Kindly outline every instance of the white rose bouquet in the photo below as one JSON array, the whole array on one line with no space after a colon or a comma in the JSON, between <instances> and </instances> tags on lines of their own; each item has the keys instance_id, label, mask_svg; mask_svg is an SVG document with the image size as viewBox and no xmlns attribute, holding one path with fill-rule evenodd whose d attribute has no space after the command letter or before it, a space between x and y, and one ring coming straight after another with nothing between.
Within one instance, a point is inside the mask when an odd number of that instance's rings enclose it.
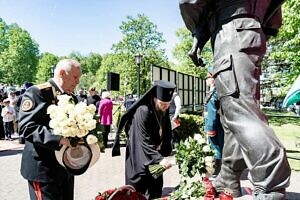
<instances>
[{"instance_id":1,"label":"white rose bouquet","mask_svg":"<svg viewBox=\"0 0 300 200\"><path fill-rule=\"evenodd\" d=\"M206 176L214 171L214 153L211 149L206 140L201 134L195 134L193 138L191 137L187 138L185 141L181 141L175 145L176 151L175 157L179 168L179 172L181 176L180 186L173 192L171 193L170 200L181 199L203 199L207 191L206 187L203 181L199 181L195 179L196 175L200 175L202 177Z\"/></svg>"},{"instance_id":2,"label":"white rose bouquet","mask_svg":"<svg viewBox=\"0 0 300 200\"><path fill-rule=\"evenodd\" d=\"M181 175L185 177L190 177L190 178L194 177L196 173L203 175L207 173L211 174L214 170L214 153L211 149L209 145L207 143L205 138L199 134L195 134L193 139L191 136L184 141L179 142L181 143L175 145L176 150L176 154L175 155L176 161L179 166L179 170Z\"/></svg>"},{"instance_id":3,"label":"white rose bouquet","mask_svg":"<svg viewBox=\"0 0 300 200\"><path fill-rule=\"evenodd\" d=\"M82 101L77 104L73 104L71 96L67 95L59 95L57 105L53 104L48 107L47 112L50 116L50 120L49 125L53 130L53 134L60 135L70 140L71 145L75 147L78 143L78 142L82 141L87 144L91 144L98 143L101 151L103 151L102 135L100 131L100 124L98 123L99 117L95 115L96 107L93 105L88 105Z\"/></svg>"}]
</instances>

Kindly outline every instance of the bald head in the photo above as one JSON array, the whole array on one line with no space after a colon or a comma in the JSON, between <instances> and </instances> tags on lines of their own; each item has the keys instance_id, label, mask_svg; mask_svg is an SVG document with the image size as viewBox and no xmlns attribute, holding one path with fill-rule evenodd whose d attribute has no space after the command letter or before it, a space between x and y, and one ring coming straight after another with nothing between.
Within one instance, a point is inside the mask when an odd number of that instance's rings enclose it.
<instances>
[{"instance_id":1,"label":"bald head","mask_svg":"<svg viewBox=\"0 0 300 200\"><path fill-rule=\"evenodd\" d=\"M79 82L81 75L81 66L79 62L75 60L71 59L64 59L60 61L59 61L54 71L54 76L53 78L58 85L64 90L64 92L70 93L73 92Z\"/></svg>"}]
</instances>

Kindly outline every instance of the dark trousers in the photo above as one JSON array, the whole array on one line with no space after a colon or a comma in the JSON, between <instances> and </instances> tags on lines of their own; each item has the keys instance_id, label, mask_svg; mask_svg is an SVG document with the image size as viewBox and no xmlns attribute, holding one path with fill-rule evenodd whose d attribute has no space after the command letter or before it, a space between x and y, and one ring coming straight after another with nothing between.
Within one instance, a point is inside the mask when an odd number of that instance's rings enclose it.
<instances>
[{"instance_id":1,"label":"dark trousers","mask_svg":"<svg viewBox=\"0 0 300 200\"><path fill-rule=\"evenodd\" d=\"M14 132L13 127L13 121L9 122L3 122L4 131L6 138L11 138L11 136L13 133Z\"/></svg>"},{"instance_id":2,"label":"dark trousers","mask_svg":"<svg viewBox=\"0 0 300 200\"><path fill-rule=\"evenodd\" d=\"M45 183L33 181L28 181L30 200L73 200L74 198L74 178L75 177L71 176L61 184L55 183Z\"/></svg>"},{"instance_id":3,"label":"dark trousers","mask_svg":"<svg viewBox=\"0 0 300 200\"><path fill-rule=\"evenodd\" d=\"M110 125L103 125L104 128L103 137L104 146L107 147L108 141L108 136L110 132Z\"/></svg>"}]
</instances>

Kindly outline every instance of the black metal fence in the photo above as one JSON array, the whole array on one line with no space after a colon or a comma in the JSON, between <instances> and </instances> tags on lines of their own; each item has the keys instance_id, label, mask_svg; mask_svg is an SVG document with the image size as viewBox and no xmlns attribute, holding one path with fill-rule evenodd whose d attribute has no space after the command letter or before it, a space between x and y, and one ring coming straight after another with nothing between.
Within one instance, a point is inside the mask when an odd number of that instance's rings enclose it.
<instances>
[{"instance_id":1,"label":"black metal fence","mask_svg":"<svg viewBox=\"0 0 300 200\"><path fill-rule=\"evenodd\" d=\"M201 110L202 106L203 105L206 92L206 84L205 80L201 79L198 77L192 75L186 74L162 67L155 65L151 65L151 78L152 82L156 80L167 80L176 84L178 93L181 98L181 101L183 109L191 111Z\"/></svg>"}]
</instances>

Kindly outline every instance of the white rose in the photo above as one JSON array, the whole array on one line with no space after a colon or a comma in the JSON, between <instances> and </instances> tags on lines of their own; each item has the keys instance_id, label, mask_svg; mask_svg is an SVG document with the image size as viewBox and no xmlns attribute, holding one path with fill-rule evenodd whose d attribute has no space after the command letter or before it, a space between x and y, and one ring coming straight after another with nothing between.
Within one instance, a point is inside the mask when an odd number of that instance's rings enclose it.
<instances>
[{"instance_id":1,"label":"white rose","mask_svg":"<svg viewBox=\"0 0 300 200\"><path fill-rule=\"evenodd\" d=\"M51 116L51 113L55 112L56 108L56 105L52 104L47 108L47 114L50 114Z\"/></svg>"},{"instance_id":2,"label":"white rose","mask_svg":"<svg viewBox=\"0 0 300 200\"><path fill-rule=\"evenodd\" d=\"M69 104L70 104L70 102L71 96L67 95L60 95L58 96L57 97L58 101L58 105L62 105L63 106Z\"/></svg>"},{"instance_id":3,"label":"white rose","mask_svg":"<svg viewBox=\"0 0 300 200\"><path fill-rule=\"evenodd\" d=\"M70 127L70 137L76 137L77 135L78 130L77 126L75 127Z\"/></svg>"},{"instance_id":4,"label":"white rose","mask_svg":"<svg viewBox=\"0 0 300 200\"><path fill-rule=\"evenodd\" d=\"M213 156L206 156L205 159L204 159L206 163L212 163L214 160Z\"/></svg>"},{"instance_id":5,"label":"white rose","mask_svg":"<svg viewBox=\"0 0 300 200\"><path fill-rule=\"evenodd\" d=\"M75 117L77 122L80 123L83 121L84 121L84 117L81 115L77 115L76 113Z\"/></svg>"},{"instance_id":6,"label":"white rose","mask_svg":"<svg viewBox=\"0 0 300 200\"><path fill-rule=\"evenodd\" d=\"M203 146L203 150L202 148L203 152L210 152L211 150L209 145L207 145Z\"/></svg>"},{"instance_id":7,"label":"white rose","mask_svg":"<svg viewBox=\"0 0 300 200\"><path fill-rule=\"evenodd\" d=\"M93 144L97 142L98 141L97 137L91 134L89 134L86 139L88 145L89 144Z\"/></svg>"},{"instance_id":8,"label":"white rose","mask_svg":"<svg viewBox=\"0 0 300 200\"><path fill-rule=\"evenodd\" d=\"M51 132L55 135L61 135L61 133L60 129L53 129L53 132Z\"/></svg>"},{"instance_id":9,"label":"white rose","mask_svg":"<svg viewBox=\"0 0 300 200\"><path fill-rule=\"evenodd\" d=\"M56 121L53 119L49 121L49 127L53 129L56 127Z\"/></svg>"},{"instance_id":10,"label":"white rose","mask_svg":"<svg viewBox=\"0 0 300 200\"><path fill-rule=\"evenodd\" d=\"M75 106L74 104L70 104L66 105L65 109L66 107L66 112L69 113L73 111Z\"/></svg>"},{"instance_id":11,"label":"white rose","mask_svg":"<svg viewBox=\"0 0 300 200\"><path fill-rule=\"evenodd\" d=\"M84 117L85 121L87 121L92 120L94 115L89 113L85 113L83 117Z\"/></svg>"},{"instance_id":12,"label":"white rose","mask_svg":"<svg viewBox=\"0 0 300 200\"><path fill-rule=\"evenodd\" d=\"M194 140L195 140L200 144L205 144L206 142L206 140L200 135L202 134L195 134L194 136Z\"/></svg>"},{"instance_id":13,"label":"white rose","mask_svg":"<svg viewBox=\"0 0 300 200\"><path fill-rule=\"evenodd\" d=\"M96 128L97 121L93 119L93 120L88 121L87 126L89 131L90 129L90 131Z\"/></svg>"},{"instance_id":14,"label":"white rose","mask_svg":"<svg viewBox=\"0 0 300 200\"><path fill-rule=\"evenodd\" d=\"M68 118L66 114L64 113L57 113L57 115L55 118L57 119L55 120L64 121Z\"/></svg>"},{"instance_id":15,"label":"white rose","mask_svg":"<svg viewBox=\"0 0 300 200\"><path fill-rule=\"evenodd\" d=\"M87 111L92 114L95 114L96 108L97 107L93 104L89 104L91 105L87 106Z\"/></svg>"},{"instance_id":16,"label":"white rose","mask_svg":"<svg viewBox=\"0 0 300 200\"><path fill-rule=\"evenodd\" d=\"M215 171L214 167L206 167L206 169L209 174L213 174L214 170Z\"/></svg>"},{"instance_id":17,"label":"white rose","mask_svg":"<svg viewBox=\"0 0 300 200\"><path fill-rule=\"evenodd\" d=\"M191 147L190 146L188 139L187 141L186 139L184 143L187 148Z\"/></svg>"},{"instance_id":18,"label":"white rose","mask_svg":"<svg viewBox=\"0 0 300 200\"><path fill-rule=\"evenodd\" d=\"M77 124L79 129L82 130L88 130L88 127L86 122L84 121L80 121L82 122L78 122L78 124Z\"/></svg>"},{"instance_id":19,"label":"white rose","mask_svg":"<svg viewBox=\"0 0 300 200\"><path fill-rule=\"evenodd\" d=\"M202 145L202 144L206 144L207 143L205 139L203 138L199 140L198 143Z\"/></svg>"},{"instance_id":20,"label":"white rose","mask_svg":"<svg viewBox=\"0 0 300 200\"><path fill-rule=\"evenodd\" d=\"M74 111L76 114L77 115L85 114L86 112L86 106L87 108L86 103L82 102L81 102L77 104L76 104L74 108Z\"/></svg>"},{"instance_id":21,"label":"white rose","mask_svg":"<svg viewBox=\"0 0 300 200\"><path fill-rule=\"evenodd\" d=\"M62 130L62 135L65 137L72 137L73 134L71 129L66 128Z\"/></svg>"},{"instance_id":22,"label":"white rose","mask_svg":"<svg viewBox=\"0 0 300 200\"><path fill-rule=\"evenodd\" d=\"M76 134L78 138L79 136L80 138L85 136L89 133L88 132L87 130L79 129Z\"/></svg>"}]
</instances>

